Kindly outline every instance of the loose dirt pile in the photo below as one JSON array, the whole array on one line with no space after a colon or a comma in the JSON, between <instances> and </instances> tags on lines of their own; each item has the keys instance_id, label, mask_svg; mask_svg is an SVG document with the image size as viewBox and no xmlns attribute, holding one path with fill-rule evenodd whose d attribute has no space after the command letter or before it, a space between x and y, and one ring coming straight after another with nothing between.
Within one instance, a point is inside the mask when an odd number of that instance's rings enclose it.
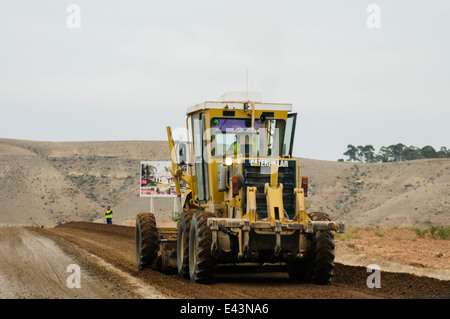
<instances>
[{"instance_id":1,"label":"loose dirt pile","mask_svg":"<svg viewBox=\"0 0 450 319\"><path fill-rule=\"evenodd\" d=\"M87 252L100 258L106 262L131 275L157 290L164 296L176 298L273 298L277 299L296 298L450 298L450 281L444 281L432 278L403 273L395 273L381 270L381 288L368 288L366 283L369 275L366 266L352 266L341 263L336 263L332 286L318 286L311 284L299 284L290 282L287 273L278 271L262 273L254 272L239 272L235 269L231 272L224 269L218 273L216 283L212 285L197 285L174 274L163 274L151 269L141 271L137 270L135 258L134 228L125 226L87 223L68 223L55 228L41 231L57 241L61 240L69 242Z\"/></svg>"}]
</instances>

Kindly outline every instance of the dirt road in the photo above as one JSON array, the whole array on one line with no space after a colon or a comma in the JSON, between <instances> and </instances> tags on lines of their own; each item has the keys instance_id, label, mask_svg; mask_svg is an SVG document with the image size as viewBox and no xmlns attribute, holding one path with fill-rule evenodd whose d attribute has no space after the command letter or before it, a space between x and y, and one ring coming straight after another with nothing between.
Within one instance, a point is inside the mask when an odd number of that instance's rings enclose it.
<instances>
[{"instance_id":1,"label":"dirt road","mask_svg":"<svg viewBox=\"0 0 450 319\"><path fill-rule=\"evenodd\" d=\"M110 265L104 264L101 259L84 251L62 239L51 236L44 230L31 227L12 227L10 228L0 228L0 299L81 299L140 298L159 298L160 296L150 287L139 290L139 285L133 285L134 278L117 270ZM80 274L79 278L80 288L75 285L76 279L76 270ZM106 273L104 267L109 269Z\"/></svg>"},{"instance_id":2,"label":"dirt road","mask_svg":"<svg viewBox=\"0 0 450 319\"><path fill-rule=\"evenodd\" d=\"M336 263L332 286L324 286L291 283L286 272L257 273L253 272L239 273L223 271L217 275L217 282L212 285L197 285L174 274L163 274L151 269L138 272L135 259L134 227L79 222L75 222L48 229L30 228L0 228L0 298L151 298L214 299L219 298L240 299L335 298L450 298L450 281L445 281L403 273L381 272L381 288L368 288L366 282L369 275L365 267L357 267ZM67 271L67 267L72 264L79 265L81 274L81 288L67 288L67 280L71 273Z\"/></svg>"}]
</instances>

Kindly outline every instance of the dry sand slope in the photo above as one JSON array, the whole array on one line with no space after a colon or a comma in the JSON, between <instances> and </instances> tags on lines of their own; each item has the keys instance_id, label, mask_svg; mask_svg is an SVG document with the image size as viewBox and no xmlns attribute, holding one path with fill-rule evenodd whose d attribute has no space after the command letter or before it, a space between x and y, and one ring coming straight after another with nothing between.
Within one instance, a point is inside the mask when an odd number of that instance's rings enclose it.
<instances>
[{"instance_id":1,"label":"dry sand slope","mask_svg":"<svg viewBox=\"0 0 450 319\"><path fill-rule=\"evenodd\" d=\"M23 225L54 225L58 222L71 218L86 218L92 213L102 208L96 202L89 199L72 183L65 178L58 169L56 169L48 159L27 149L10 145L0 144L0 224Z\"/></svg>"},{"instance_id":2,"label":"dry sand slope","mask_svg":"<svg viewBox=\"0 0 450 319\"><path fill-rule=\"evenodd\" d=\"M139 177L139 163L143 160L169 160L167 141L85 142L40 142L5 139L0 139L0 224L15 225L38 225L53 226L71 220L102 221L105 206L112 205L117 222L123 222L149 209L149 200L138 197ZM353 225L378 225L382 226L403 225L425 226L434 225L450 225L450 159L421 160L397 163L357 164L304 159L300 159L301 175L309 177L310 185L308 201L311 209L327 212L335 219L341 220ZM157 219L167 218L173 210L173 199L156 199L155 204Z\"/></svg>"}]
</instances>

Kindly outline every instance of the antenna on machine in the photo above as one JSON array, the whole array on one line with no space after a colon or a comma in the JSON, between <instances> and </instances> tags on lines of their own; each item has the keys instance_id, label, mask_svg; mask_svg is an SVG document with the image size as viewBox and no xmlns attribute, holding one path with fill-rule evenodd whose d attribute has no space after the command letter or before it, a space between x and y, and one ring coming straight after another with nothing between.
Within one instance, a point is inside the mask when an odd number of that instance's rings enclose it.
<instances>
[{"instance_id":1,"label":"antenna on machine","mask_svg":"<svg viewBox=\"0 0 450 319\"><path fill-rule=\"evenodd\" d=\"M246 70L246 97L248 100L248 67Z\"/></svg>"}]
</instances>

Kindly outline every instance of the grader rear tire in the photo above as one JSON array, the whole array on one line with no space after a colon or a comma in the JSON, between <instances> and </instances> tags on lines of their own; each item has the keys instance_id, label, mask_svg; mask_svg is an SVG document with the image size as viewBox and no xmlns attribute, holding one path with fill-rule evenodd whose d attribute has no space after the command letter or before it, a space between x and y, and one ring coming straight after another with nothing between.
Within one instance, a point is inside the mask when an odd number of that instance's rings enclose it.
<instances>
[{"instance_id":1,"label":"grader rear tire","mask_svg":"<svg viewBox=\"0 0 450 319\"><path fill-rule=\"evenodd\" d=\"M155 217L152 213L141 213L137 215L136 222L135 234L136 248L136 257L138 269L142 270L151 266L154 262L157 256L159 248L158 238L158 234Z\"/></svg>"},{"instance_id":2,"label":"grader rear tire","mask_svg":"<svg viewBox=\"0 0 450 319\"><path fill-rule=\"evenodd\" d=\"M192 282L206 284L213 282L217 267L217 262L211 251L212 237L211 229L207 225L207 219L215 216L211 213L207 212L200 212L192 216L189 237L189 275Z\"/></svg>"},{"instance_id":3,"label":"grader rear tire","mask_svg":"<svg viewBox=\"0 0 450 319\"><path fill-rule=\"evenodd\" d=\"M177 270L179 275L187 280L189 277L189 238L190 226L193 213L192 211L185 211L181 215L179 220L177 234Z\"/></svg>"}]
</instances>

